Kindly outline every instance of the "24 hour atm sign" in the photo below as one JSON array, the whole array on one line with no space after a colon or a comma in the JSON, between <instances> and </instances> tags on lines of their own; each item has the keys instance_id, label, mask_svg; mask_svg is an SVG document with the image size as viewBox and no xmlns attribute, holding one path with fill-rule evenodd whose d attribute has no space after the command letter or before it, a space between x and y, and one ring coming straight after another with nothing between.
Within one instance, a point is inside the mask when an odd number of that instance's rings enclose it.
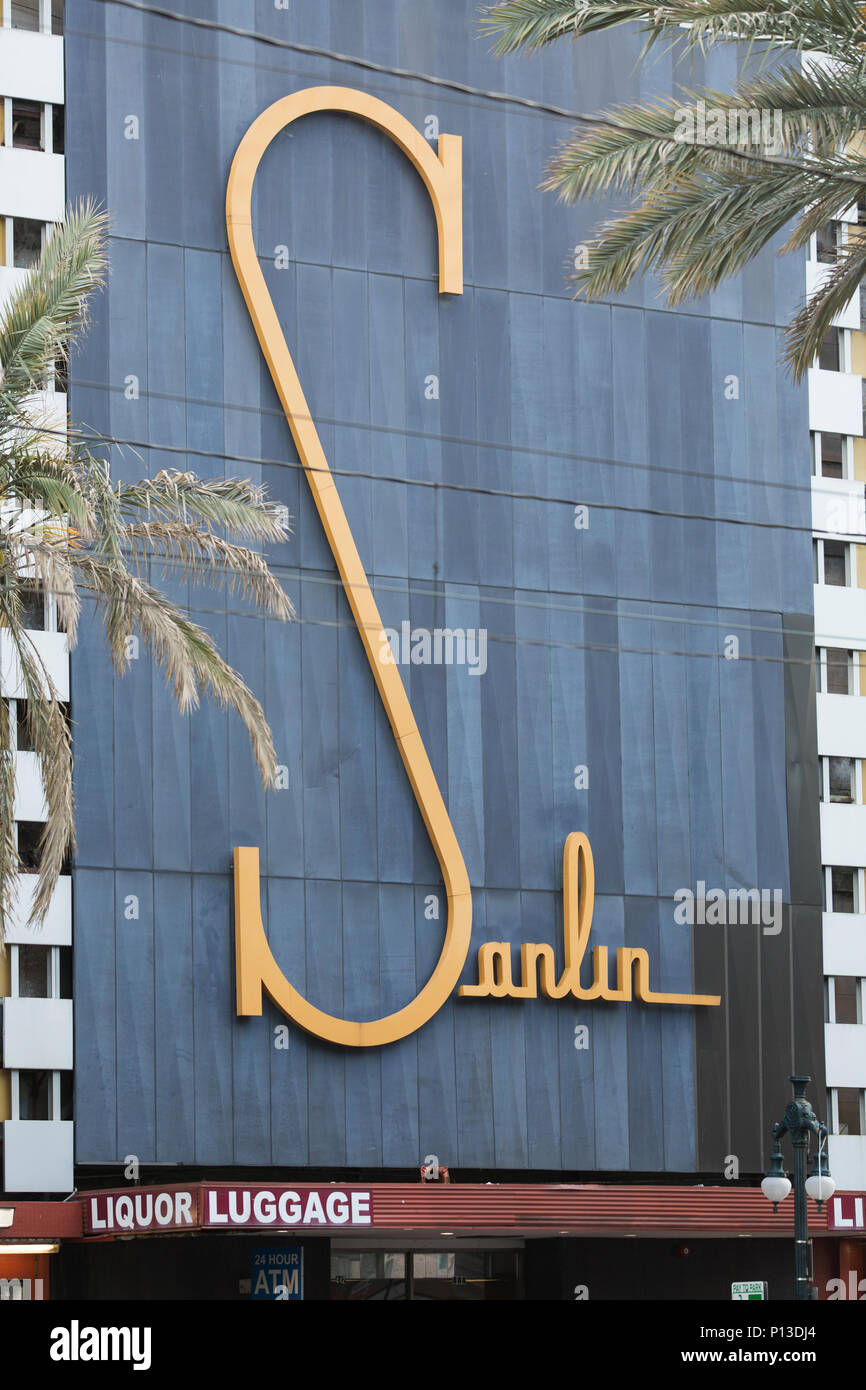
<instances>
[{"instance_id":1,"label":"24 hour atm sign","mask_svg":"<svg viewBox=\"0 0 866 1390\"><path fill-rule=\"evenodd\" d=\"M119 1190L90 1194L84 1201L84 1233L90 1235L132 1232L144 1234L197 1229L267 1228L316 1229L371 1226L374 1220L372 1192L360 1188L264 1186L239 1185L209 1186L204 1184L183 1188Z\"/></svg>"}]
</instances>

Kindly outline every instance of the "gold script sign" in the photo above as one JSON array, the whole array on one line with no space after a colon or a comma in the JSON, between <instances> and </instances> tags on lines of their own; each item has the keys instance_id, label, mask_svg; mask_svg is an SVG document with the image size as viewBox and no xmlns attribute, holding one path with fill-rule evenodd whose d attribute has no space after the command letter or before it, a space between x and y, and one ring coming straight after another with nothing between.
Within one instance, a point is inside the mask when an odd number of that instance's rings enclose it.
<instances>
[{"instance_id":1,"label":"gold script sign","mask_svg":"<svg viewBox=\"0 0 866 1390\"><path fill-rule=\"evenodd\" d=\"M269 947L261 916L258 848L238 847L234 852L237 1014L261 1015L263 989L285 1013L313 1035L338 1044L359 1047L387 1044L414 1033L439 1011L457 985L469 951L472 917L471 889L463 857L397 667L380 659L385 630L257 257L252 232L252 193L255 176L265 151L276 136L296 119L315 112L339 112L365 120L387 134L415 166L431 199L438 227L439 293L462 294L462 142L459 136L441 134L436 154L429 143L399 112L366 92L325 85L303 90L276 101L255 120L241 141L231 166L226 195L227 233L233 264L260 344L282 404L380 696L443 876L447 902L447 920L443 950L428 982L408 1005L386 1017L358 1023L328 1014L305 999L284 976ZM719 1004L717 997L655 994L648 989L648 953L623 947L617 953L617 991L610 990L607 978L607 947L594 948L594 983L585 989L580 985L580 964L586 951L594 895L591 852L585 836L571 835L565 848L565 973L556 981L551 946L522 946L522 983L512 984L510 950L502 943L489 943L479 951L479 984L461 988L460 995L534 997L539 972L542 993L552 997L630 999L632 995L648 1003ZM581 864L584 887L577 889Z\"/></svg>"},{"instance_id":2,"label":"gold script sign","mask_svg":"<svg viewBox=\"0 0 866 1390\"><path fill-rule=\"evenodd\" d=\"M649 987L649 955L644 948L619 947L616 952L616 986L610 986L608 946L598 945L592 950L592 984L582 985L580 969L587 952L594 908L594 863L589 841L584 833L573 832L567 837L563 854L563 909L564 971L557 980L553 947L549 944L523 943L520 948L521 982L518 986L512 981L512 943L491 941L478 948L478 984L460 986L461 997L536 998L540 987L541 995L554 999L570 998L626 1002L635 998L645 1003L710 1006L720 1005L720 996L677 994L652 991Z\"/></svg>"},{"instance_id":3,"label":"gold script sign","mask_svg":"<svg viewBox=\"0 0 866 1390\"><path fill-rule=\"evenodd\" d=\"M460 998L537 998L539 993L554 1000L566 998L628 1002L635 999L647 1004L719 1006L721 996L659 992L649 989L649 953L643 948L621 947L616 950L616 984L610 982L609 947L602 945L592 948L592 980L584 986L580 970L588 951L594 905L594 863L589 839L577 831L567 837L563 855L563 918L564 970L557 976L553 946L548 943L523 943L520 948L521 982L515 985L512 976L512 942L487 942L480 946L477 958L477 983L459 987ZM277 965L266 938L260 907L259 850L253 847L237 847L234 852L235 880L235 923L238 1014L261 1014L263 987L284 1012L319 1036L325 1036L307 1022L312 1007L297 994ZM329 1039L353 1044L358 1031L371 1025L329 1018L329 1026L341 1024L341 1036ZM390 1018L405 1017L413 1005ZM415 1030L407 1026L402 1037Z\"/></svg>"},{"instance_id":4,"label":"gold script sign","mask_svg":"<svg viewBox=\"0 0 866 1390\"><path fill-rule=\"evenodd\" d=\"M429 193L438 223L439 293L462 294L462 140L454 135L440 134L437 153L405 117L377 98L358 90L327 86L306 89L278 100L260 115L245 134L234 157L227 186L226 211L228 238L234 267L264 355L277 389L385 711L442 873L447 899L447 921L444 945L433 975L411 1004L389 1016L360 1024L337 1018L313 1006L292 987L276 966L260 925L245 938L238 925L237 1013L260 1014L262 982L283 1010L311 1033L336 1043L363 1047L388 1043L414 1032L438 1011L455 988L465 962L471 938L472 896L463 857L396 664L381 662L383 624L255 251L251 211L253 182L262 157L272 140L294 120L314 112L338 112L362 118L390 136L418 171ZM236 922L251 922L253 896L259 925L258 850L239 849L235 853ZM254 890L252 855L256 857Z\"/></svg>"}]
</instances>

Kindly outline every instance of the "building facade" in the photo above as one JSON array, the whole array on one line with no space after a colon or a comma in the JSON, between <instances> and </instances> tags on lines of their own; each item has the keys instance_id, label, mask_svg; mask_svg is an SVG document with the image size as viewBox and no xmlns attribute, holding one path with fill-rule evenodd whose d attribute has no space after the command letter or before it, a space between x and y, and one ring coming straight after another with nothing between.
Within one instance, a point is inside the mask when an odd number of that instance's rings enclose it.
<instances>
[{"instance_id":1,"label":"building facade","mask_svg":"<svg viewBox=\"0 0 866 1390\"><path fill-rule=\"evenodd\" d=\"M78 1193L51 1276L59 1297L256 1296L260 1246L267 1280L297 1266L306 1297L643 1297L654 1269L670 1296L722 1297L759 1265L777 1298L791 1296L790 1223L754 1190L795 1071L811 1075L814 1106L832 1120L831 1165L847 1193L864 1190L860 990L863 887L857 805L837 804L847 758L852 801L862 801L856 700L837 694L842 644L848 681L858 681L856 589L813 584L828 573L862 532L860 374L817 367L806 393L779 367L782 333L804 291L803 261L766 255L714 295L671 312L648 280L610 304L574 303L566 281L600 210L564 207L537 190L546 159L570 122L524 101L586 111L673 87L672 57L638 67L639 38L624 31L515 62L492 58L463 0L429 8L401 0L332 0L305 12L250 2L184 7L212 29L117 4L68 0L64 19L43 4L31 35L13 4L5 39L47 59L0 63L5 83L29 72L24 102L42 104L42 148L0 150L19 183L4 204L7 278L21 265L19 217L47 225L62 209L64 172L49 134L65 94L65 197L97 196L111 214L110 277L70 368L69 413L110 441L113 476L131 480L166 467L259 479L290 513L292 537L267 556L297 609L289 626L266 620L222 585L193 589L171 572L163 579L263 699L281 764L273 790L262 792L241 726L213 706L179 717L144 646L131 640L126 676L115 678L94 619L69 660L79 847L49 950L52 1026L21 995L23 946L13 940L4 992L4 1189L19 1198ZM815 1213L817 1283L862 1268L860 1250ZM244 189L253 122L279 101L326 87L281 109L256 154L250 255L245 255ZM696 63L687 80L724 88L739 59L732 49ZM257 293L271 305L304 394L292 392ZM50 1104L21 1112L37 1069L50 1077ZM56 1165L35 1184L16 1133ZM16 1008L45 1052L15 1051ZM828 501L844 501L846 524L820 529ZM74 899L74 970L63 998ZM845 318L839 343L856 356L856 333ZM4 89L7 133L20 96Z\"/></svg>"},{"instance_id":2,"label":"building facade","mask_svg":"<svg viewBox=\"0 0 866 1390\"><path fill-rule=\"evenodd\" d=\"M866 1187L866 1032L863 1009L866 968L866 935L862 932L864 855L862 762L858 714L861 692L866 692L864 569L866 447L863 437L863 379L866 367L860 295L851 301L824 343L815 368L809 372L809 413L813 458L813 522L815 534L815 617L822 872L824 879L824 972L826 979L826 1055L831 1163L845 1186ZM859 235L866 208L854 206L811 239L806 281L809 291L820 282L840 246Z\"/></svg>"}]
</instances>

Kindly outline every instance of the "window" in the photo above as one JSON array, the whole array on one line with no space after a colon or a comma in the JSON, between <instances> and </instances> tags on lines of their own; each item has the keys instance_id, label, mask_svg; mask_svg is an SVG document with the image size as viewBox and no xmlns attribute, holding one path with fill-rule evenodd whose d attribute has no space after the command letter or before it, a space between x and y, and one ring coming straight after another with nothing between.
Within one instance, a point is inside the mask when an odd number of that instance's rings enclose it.
<instances>
[{"instance_id":1,"label":"window","mask_svg":"<svg viewBox=\"0 0 866 1390\"><path fill-rule=\"evenodd\" d=\"M848 546L842 542L825 540L822 544L823 552L823 582L828 585L846 587L848 580Z\"/></svg>"},{"instance_id":2,"label":"window","mask_svg":"<svg viewBox=\"0 0 866 1390\"><path fill-rule=\"evenodd\" d=\"M837 259L839 236L838 224L832 221L819 228L816 234L816 242L815 251L817 261L824 263L835 263Z\"/></svg>"},{"instance_id":3,"label":"window","mask_svg":"<svg viewBox=\"0 0 866 1390\"><path fill-rule=\"evenodd\" d=\"M824 801L852 804L860 804L860 760L846 757L824 757L819 758L819 777L820 799Z\"/></svg>"},{"instance_id":4,"label":"window","mask_svg":"<svg viewBox=\"0 0 866 1390\"><path fill-rule=\"evenodd\" d=\"M856 1088L848 1087L835 1088L837 1120L834 1132L840 1135L862 1135L866 1129L864 1125L864 1091Z\"/></svg>"},{"instance_id":5,"label":"window","mask_svg":"<svg viewBox=\"0 0 866 1390\"><path fill-rule=\"evenodd\" d=\"M64 0L51 0L51 32L56 35L62 35L64 31Z\"/></svg>"},{"instance_id":6,"label":"window","mask_svg":"<svg viewBox=\"0 0 866 1390\"><path fill-rule=\"evenodd\" d=\"M830 328L822 340L818 351L817 364L820 369L830 371L842 371L840 348L840 330L836 328Z\"/></svg>"},{"instance_id":7,"label":"window","mask_svg":"<svg viewBox=\"0 0 866 1390\"><path fill-rule=\"evenodd\" d=\"M58 953L58 997L70 1000L73 996L72 947L59 947L55 948Z\"/></svg>"},{"instance_id":8,"label":"window","mask_svg":"<svg viewBox=\"0 0 866 1390\"><path fill-rule=\"evenodd\" d=\"M21 621L27 629L42 631L46 629L45 601L44 594L39 584L27 582L21 585L19 591L21 607Z\"/></svg>"},{"instance_id":9,"label":"window","mask_svg":"<svg viewBox=\"0 0 866 1390\"><path fill-rule=\"evenodd\" d=\"M16 703L16 734L17 738L16 747L18 752L28 752L35 750L28 723L28 702L19 699ZM61 705L67 724L69 720L69 707L64 701Z\"/></svg>"},{"instance_id":10,"label":"window","mask_svg":"<svg viewBox=\"0 0 866 1390\"><path fill-rule=\"evenodd\" d=\"M825 432L814 432L812 436L813 450L813 469L814 475L841 479L847 475L847 462L848 448L847 437L840 434Z\"/></svg>"},{"instance_id":11,"label":"window","mask_svg":"<svg viewBox=\"0 0 866 1390\"><path fill-rule=\"evenodd\" d=\"M42 823L36 822L23 822L18 822L18 852L20 864L20 872L27 873L37 873L41 860L41 848L40 841L43 829Z\"/></svg>"},{"instance_id":12,"label":"window","mask_svg":"<svg viewBox=\"0 0 866 1390\"><path fill-rule=\"evenodd\" d=\"M54 369L53 386L54 392L68 393L68 362L66 358L61 357L55 360Z\"/></svg>"},{"instance_id":13,"label":"window","mask_svg":"<svg viewBox=\"0 0 866 1390\"><path fill-rule=\"evenodd\" d=\"M41 254L43 223L31 219L15 217L13 221L13 265L19 268L30 268L38 262Z\"/></svg>"},{"instance_id":14,"label":"window","mask_svg":"<svg viewBox=\"0 0 866 1390\"><path fill-rule=\"evenodd\" d=\"M50 998L52 994L52 974L51 947L29 944L18 946L18 998Z\"/></svg>"},{"instance_id":15,"label":"window","mask_svg":"<svg viewBox=\"0 0 866 1390\"><path fill-rule=\"evenodd\" d=\"M51 112L52 134L52 149L55 154L65 154L65 110L64 105L54 104Z\"/></svg>"},{"instance_id":16,"label":"window","mask_svg":"<svg viewBox=\"0 0 866 1390\"><path fill-rule=\"evenodd\" d=\"M19 872L33 874L38 873L41 860L41 838L44 827L41 822L33 822L19 821L17 825L17 836L19 863ZM61 874L69 874L71 866L68 857L61 866Z\"/></svg>"},{"instance_id":17,"label":"window","mask_svg":"<svg viewBox=\"0 0 866 1390\"><path fill-rule=\"evenodd\" d=\"M331 1300L428 1301L445 1298L470 1301L513 1300L520 1297L521 1283L520 1253L514 1250L378 1251L344 1251L331 1249Z\"/></svg>"},{"instance_id":18,"label":"window","mask_svg":"<svg viewBox=\"0 0 866 1390\"><path fill-rule=\"evenodd\" d=\"M32 150L40 150L44 149L43 130L43 106L37 102L12 100L12 143L14 147Z\"/></svg>"},{"instance_id":19,"label":"window","mask_svg":"<svg viewBox=\"0 0 866 1390\"><path fill-rule=\"evenodd\" d=\"M60 1120L69 1120L73 1119L73 1072L64 1070L60 1075Z\"/></svg>"},{"instance_id":20,"label":"window","mask_svg":"<svg viewBox=\"0 0 866 1390\"><path fill-rule=\"evenodd\" d=\"M24 29L38 32L40 27L39 0L11 0L11 22L13 28Z\"/></svg>"},{"instance_id":21,"label":"window","mask_svg":"<svg viewBox=\"0 0 866 1390\"><path fill-rule=\"evenodd\" d=\"M813 542L814 552L814 577L816 583L844 587L848 586L850 574L849 547L847 542L817 539Z\"/></svg>"},{"instance_id":22,"label":"window","mask_svg":"<svg viewBox=\"0 0 866 1390\"><path fill-rule=\"evenodd\" d=\"M861 995L861 980L857 977L846 977L836 976L833 981L834 1007L834 1022L842 1024L862 1024Z\"/></svg>"},{"instance_id":23,"label":"window","mask_svg":"<svg viewBox=\"0 0 866 1390\"><path fill-rule=\"evenodd\" d=\"M826 671L826 681L822 682L821 689L829 693L846 695L852 693L853 653L844 649L827 648L825 652L825 660L823 664Z\"/></svg>"},{"instance_id":24,"label":"window","mask_svg":"<svg viewBox=\"0 0 866 1390\"><path fill-rule=\"evenodd\" d=\"M33 751L33 745L30 737L27 720L27 701L17 700L16 705L16 749L20 752Z\"/></svg>"},{"instance_id":25,"label":"window","mask_svg":"<svg viewBox=\"0 0 866 1390\"><path fill-rule=\"evenodd\" d=\"M24 1120L46 1120L51 1119L52 1073L48 1071L18 1071L19 1102L19 1119Z\"/></svg>"},{"instance_id":26,"label":"window","mask_svg":"<svg viewBox=\"0 0 866 1390\"><path fill-rule=\"evenodd\" d=\"M830 912L852 914L857 911L856 898L856 891L857 869L849 867L832 867L830 873L831 881Z\"/></svg>"},{"instance_id":27,"label":"window","mask_svg":"<svg viewBox=\"0 0 866 1390\"><path fill-rule=\"evenodd\" d=\"M13 969L12 976L13 994L19 998L53 998L70 999L72 995L72 952L70 947L46 946L29 943L9 948L13 953Z\"/></svg>"},{"instance_id":28,"label":"window","mask_svg":"<svg viewBox=\"0 0 866 1390\"><path fill-rule=\"evenodd\" d=\"M855 798L855 759L843 757L832 757L827 760L829 765L827 770L828 774L829 800L833 802L852 803Z\"/></svg>"}]
</instances>

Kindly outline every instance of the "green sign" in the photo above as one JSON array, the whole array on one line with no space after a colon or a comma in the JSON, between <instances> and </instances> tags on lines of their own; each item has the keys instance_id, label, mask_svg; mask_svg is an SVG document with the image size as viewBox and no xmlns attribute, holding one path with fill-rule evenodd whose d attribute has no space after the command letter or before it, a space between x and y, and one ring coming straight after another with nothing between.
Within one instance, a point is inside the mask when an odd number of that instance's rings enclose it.
<instances>
[{"instance_id":1,"label":"green sign","mask_svg":"<svg viewBox=\"0 0 866 1390\"><path fill-rule=\"evenodd\" d=\"M767 1281L742 1281L732 1283L731 1290L731 1298L735 1301L765 1301L767 1297Z\"/></svg>"}]
</instances>

